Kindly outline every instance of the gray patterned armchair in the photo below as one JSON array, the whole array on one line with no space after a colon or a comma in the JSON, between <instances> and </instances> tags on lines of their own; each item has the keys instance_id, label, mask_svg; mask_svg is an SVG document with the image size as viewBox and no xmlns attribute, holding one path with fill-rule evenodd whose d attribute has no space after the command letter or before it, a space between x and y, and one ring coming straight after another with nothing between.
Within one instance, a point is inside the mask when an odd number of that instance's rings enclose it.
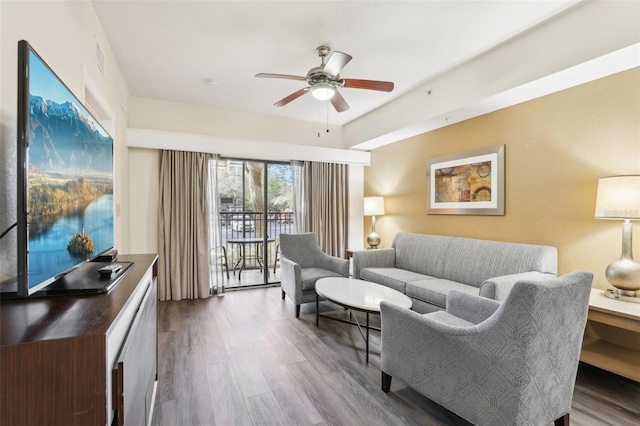
<instances>
[{"instance_id":1,"label":"gray patterned armchair","mask_svg":"<svg viewBox=\"0 0 640 426\"><path fill-rule=\"evenodd\" d=\"M287 296L292 300L295 306L295 318L299 317L301 303L316 302L315 284L318 279L328 277L349 277L349 261L347 260L325 254L320 248L315 233L303 233L301 234L280 234L281 289L283 300Z\"/></svg>"},{"instance_id":2,"label":"gray patterned armchair","mask_svg":"<svg viewBox=\"0 0 640 426\"><path fill-rule=\"evenodd\" d=\"M389 392L392 377L396 377L423 395L476 425L544 425L552 421L557 425L568 425L572 398L586 319L593 274L578 270L563 276L542 281L521 281L516 283L506 299L501 302L453 290L448 293L446 310L422 315L385 302L381 303L382 332L381 351L382 391Z\"/></svg>"}]
</instances>

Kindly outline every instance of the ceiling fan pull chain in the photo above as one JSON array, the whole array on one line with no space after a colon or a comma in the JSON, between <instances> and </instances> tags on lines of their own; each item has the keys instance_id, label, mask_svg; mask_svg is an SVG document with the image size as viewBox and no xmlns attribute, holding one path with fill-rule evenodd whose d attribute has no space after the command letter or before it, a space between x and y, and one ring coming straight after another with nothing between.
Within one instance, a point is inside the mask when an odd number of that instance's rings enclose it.
<instances>
[{"instance_id":1,"label":"ceiling fan pull chain","mask_svg":"<svg viewBox=\"0 0 640 426\"><path fill-rule=\"evenodd\" d=\"M327 119L326 124L326 132L329 133L329 116L328 118L329 112L329 106L328 108L329 103L327 100L326 105L326 115Z\"/></svg>"}]
</instances>

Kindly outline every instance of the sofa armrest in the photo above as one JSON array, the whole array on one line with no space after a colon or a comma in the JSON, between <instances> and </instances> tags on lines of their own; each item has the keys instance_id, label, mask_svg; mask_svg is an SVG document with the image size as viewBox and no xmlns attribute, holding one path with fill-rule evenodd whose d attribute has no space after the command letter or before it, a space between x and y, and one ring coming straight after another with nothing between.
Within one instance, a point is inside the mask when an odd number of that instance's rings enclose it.
<instances>
[{"instance_id":1,"label":"sofa armrest","mask_svg":"<svg viewBox=\"0 0 640 426\"><path fill-rule=\"evenodd\" d=\"M515 283L522 280L531 281L540 281L556 276L555 274L543 273L536 271L527 272L494 277L486 280L481 284L479 294L484 297L497 300L504 300Z\"/></svg>"},{"instance_id":2,"label":"sofa armrest","mask_svg":"<svg viewBox=\"0 0 640 426\"><path fill-rule=\"evenodd\" d=\"M478 341L482 340L482 330L481 326L460 327L441 322L428 314L420 314L409 309L403 308L385 301L380 303L382 328L381 335L381 371L409 382L416 379L428 380L426 377L416 378L416 372L421 371L420 375L427 375L426 365L438 363L445 358L444 353L452 347L459 347L460 343L469 339ZM429 381L435 380L432 376Z\"/></svg>"},{"instance_id":3,"label":"sofa armrest","mask_svg":"<svg viewBox=\"0 0 640 426\"><path fill-rule=\"evenodd\" d=\"M385 324L382 330L382 344L386 343L388 339L392 339L401 334L401 329L413 329L409 334L411 337L410 341L417 341L425 336L425 327L432 330L432 333L442 336L447 336L447 335L460 337L469 336L475 336L482 332L486 332L487 326L474 326L464 327L453 325L440 321L431 315L418 313L410 309L404 308L386 301L380 302L381 314L381 323ZM386 341L384 337L388 338Z\"/></svg>"},{"instance_id":4,"label":"sofa armrest","mask_svg":"<svg viewBox=\"0 0 640 426\"><path fill-rule=\"evenodd\" d=\"M301 269L300 265L283 256L280 257L281 271L281 285L282 289L296 305L302 303L302 288Z\"/></svg>"},{"instance_id":5,"label":"sofa armrest","mask_svg":"<svg viewBox=\"0 0 640 426\"><path fill-rule=\"evenodd\" d=\"M354 277L358 279L360 278L360 270L369 267L395 267L395 248L384 248L382 249L362 250L353 252L353 267Z\"/></svg>"},{"instance_id":6,"label":"sofa armrest","mask_svg":"<svg viewBox=\"0 0 640 426\"><path fill-rule=\"evenodd\" d=\"M333 256L323 253L322 258L320 262L322 269L323 269L337 273L345 277L349 277L349 260Z\"/></svg>"},{"instance_id":7,"label":"sofa armrest","mask_svg":"<svg viewBox=\"0 0 640 426\"><path fill-rule=\"evenodd\" d=\"M446 300L446 312L459 318L464 319L476 325L490 317L500 306L500 302L484 297L474 295L456 290L450 290L447 295Z\"/></svg>"}]
</instances>

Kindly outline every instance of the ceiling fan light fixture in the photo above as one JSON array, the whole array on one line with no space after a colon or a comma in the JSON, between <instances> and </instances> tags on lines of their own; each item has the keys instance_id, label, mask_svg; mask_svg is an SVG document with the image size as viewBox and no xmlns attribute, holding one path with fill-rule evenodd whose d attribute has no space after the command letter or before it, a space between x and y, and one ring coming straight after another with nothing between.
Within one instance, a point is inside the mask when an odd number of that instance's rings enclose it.
<instances>
[{"instance_id":1,"label":"ceiling fan light fixture","mask_svg":"<svg viewBox=\"0 0 640 426\"><path fill-rule=\"evenodd\" d=\"M334 86L327 83L318 83L311 88L312 95L319 100L327 100L332 98L335 94L336 90Z\"/></svg>"},{"instance_id":2,"label":"ceiling fan light fixture","mask_svg":"<svg viewBox=\"0 0 640 426\"><path fill-rule=\"evenodd\" d=\"M305 77L296 75L265 73L258 73L255 77L293 80L306 82L309 86L298 90L273 104L277 107L282 107L310 92L317 100L329 100L335 110L340 113L349 109L349 105L337 88L351 88L389 92L393 90L394 82L357 79L340 79L340 73L353 57L345 53L334 50L329 56L330 48L322 45L316 49L321 59L321 65L310 69Z\"/></svg>"}]
</instances>

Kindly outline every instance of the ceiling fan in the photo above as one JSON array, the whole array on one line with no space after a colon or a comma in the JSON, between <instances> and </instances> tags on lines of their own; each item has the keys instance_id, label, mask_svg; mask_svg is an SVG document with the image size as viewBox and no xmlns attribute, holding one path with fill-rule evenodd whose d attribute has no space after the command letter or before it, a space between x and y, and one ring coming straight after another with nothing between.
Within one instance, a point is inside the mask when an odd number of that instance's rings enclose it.
<instances>
[{"instance_id":1,"label":"ceiling fan","mask_svg":"<svg viewBox=\"0 0 640 426\"><path fill-rule=\"evenodd\" d=\"M307 82L309 86L294 92L273 105L280 107L284 106L310 91L314 97L320 100L329 100L338 113L349 109L349 105L338 91L338 87L363 89L390 92L394 89L394 82L354 79L341 79L339 73L353 57L340 51L333 51L325 64L325 60L331 49L325 46L320 46L316 49L322 61L321 65L313 68L307 73L306 77L281 74L260 73L255 76L261 78L268 78L287 79Z\"/></svg>"}]
</instances>

